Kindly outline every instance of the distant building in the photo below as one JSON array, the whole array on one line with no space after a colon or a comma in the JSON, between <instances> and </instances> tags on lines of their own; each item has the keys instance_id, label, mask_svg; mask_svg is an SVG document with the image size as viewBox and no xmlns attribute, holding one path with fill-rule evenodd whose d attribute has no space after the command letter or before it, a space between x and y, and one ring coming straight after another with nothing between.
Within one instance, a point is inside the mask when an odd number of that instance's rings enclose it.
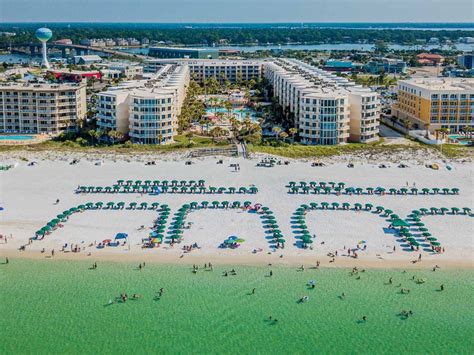
<instances>
[{"instance_id":1,"label":"distant building","mask_svg":"<svg viewBox=\"0 0 474 355\"><path fill-rule=\"evenodd\" d=\"M464 69L473 69L474 67L473 52L466 52L457 57L457 62L460 67Z\"/></svg>"},{"instance_id":2,"label":"distant building","mask_svg":"<svg viewBox=\"0 0 474 355\"><path fill-rule=\"evenodd\" d=\"M184 48L162 47L150 47L149 52L149 56L160 58L178 58L201 59L217 59L219 56L219 51L216 49L190 48Z\"/></svg>"},{"instance_id":3,"label":"distant building","mask_svg":"<svg viewBox=\"0 0 474 355\"><path fill-rule=\"evenodd\" d=\"M83 55L79 56L74 56L73 58L74 64L79 65L89 65L102 62L102 58L100 56L96 55Z\"/></svg>"},{"instance_id":4,"label":"distant building","mask_svg":"<svg viewBox=\"0 0 474 355\"><path fill-rule=\"evenodd\" d=\"M389 74L405 74L407 70L407 64L403 60L388 58L380 58L368 62L364 67L367 72L373 74L380 74L381 72Z\"/></svg>"},{"instance_id":5,"label":"distant building","mask_svg":"<svg viewBox=\"0 0 474 355\"><path fill-rule=\"evenodd\" d=\"M92 78L99 80L101 79L101 72L97 71L71 71L64 69L66 70L51 70L47 72L54 75L57 80L65 82L80 82L84 79L89 80Z\"/></svg>"},{"instance_id":6,"label":"distant building","mask_svg":"<svg viewBox=\"0 0 474 355\"><path fill-rule=\"evenodd\" d=\"M119 79L121 78L122 72L119 70L105 69L101 69L102 78L107 79L105 80Z\"/></svg>"},{"instance_id":7,"label":"distant building","mask_svg":"<svg viewBox=\"0 0 474 355\"><path fill-rule=\"evenodd\" d=\"M400 119L407 119L412 122L414 129L428 129L432 132L440 128L446 128L453 132L457 132L468 126L474 127L473 113L472 109L474 102L474 79L448 78L441 79L437 78L428 79L424 78L419 79L403 80L398 82L398 101L392 107L392 111L393 115Z\"/></svg>"},{"instance_id":8,"label":"distant building","mask_svg":"<svg viewBox=\"0 0 474 355\"><path fill-rule=\"evenodd\" d=\"M442 64L444 61L444 57L440 55L436 54L426 53L421 53L417 55L417 62L422 65L424 65L433 66Z\"/></svg>"},{"instance_id":9,"label":"distant building","mask_svg":"<svg viewBox=\"0 0 474 355\"><path fill-rule=\"evenodd\" d=\"M353 70L354 66L353 62L349 61L329 60L328 59L324 65L323 69L327 71L336 72L350 72Z\"/></svg>"},{"instance_id":10,"label":"distant building","mask_svg":"<svg viewBox=\"0 0 474 355\"><path fill-rule=\"evenodd\" d=\"M228 80L232 83L235 83L239 81L248 81L252 79L257 80L262 77L262 61L254 60L228 60L222 59L212 60L200 59L196 60L188 59L150 59L144 61L144 71L147 73L153 73L160 69L165 64L172 64L187 65L190 71L191 77L198 82L202 82L207 79L214 77L220 81Z\"/></svg>"},{"instance_id":11,"label":"distant building","mask_svg":"<svg viewBox=\"0 0 474 355\"><path fill-rule=\"evenodd\" d=\"M137 79L142 77L143 75L143 66L135 64L136 63L120 62L115 62L111 63L108 63L100 64L100 67L103 67L111 70L115 70L120 71L121 75L122 78L129 79Z\"/></svg>"},{"instance_id":12,"label":"distant building","mask_svg":"<svg viewBox=\"0 0 474 355\"><path fill-rule=\"evenodd\" d=\"M464 43L469 43L467 44L474 43L474 37L460 37L459 40L459 42Z\"/></svg>"},{"instance_id":13,"label":"distant building","mask_svg":"<svg viewBox=\"0 0 474 355\"><path fill-rule=\"evenodd\" d=\"M142 46L146 46L150 44L150 40L147 38L142 38L141 40L141 44Z\"/></svg>"},{"instance_id":14,"label":"distant building","mask_svg":"<svg viewBox=\"0 0 474 355\"><path fill-rule=\"evenodd\" d=\"M57 44L68 45L72 45L73 43L71 39L60 39L53 42L53 43Z\"/></svg>"},{"instance_id":15,"label":"distant building","mask_svg":"<svg viewBox=\"0 0 474 355\"><path fill-rule=\"evenodd\" d=\"M77 121L85 119L87 110L86 103L86 87L85 83L63 84L22 84L11 83L0 85L0 133L20 133L43 134L58 134L65 131L75 131L77 128Z\"/></svg>"}]
</instances>

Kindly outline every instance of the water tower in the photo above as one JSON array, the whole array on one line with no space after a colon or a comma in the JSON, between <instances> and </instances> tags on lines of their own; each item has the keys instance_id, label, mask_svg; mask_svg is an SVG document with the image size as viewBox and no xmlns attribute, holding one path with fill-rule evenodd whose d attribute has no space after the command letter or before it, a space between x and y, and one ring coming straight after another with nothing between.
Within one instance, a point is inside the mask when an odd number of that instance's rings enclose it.
<instances>
[{"instance_id":1,"label":"water tower","mask_svg":"<svg viewBox=\"0 0 474 355\"><path fill-rule=\"evenodd\" d=\"M44 27L36 30L35 35L37 39L41 42L42 42L42 60L41 65L49 70L50 66L47 58L47 54L46 43L52 36L52 31L49 29Z\"/></svg>"}]
</instances>

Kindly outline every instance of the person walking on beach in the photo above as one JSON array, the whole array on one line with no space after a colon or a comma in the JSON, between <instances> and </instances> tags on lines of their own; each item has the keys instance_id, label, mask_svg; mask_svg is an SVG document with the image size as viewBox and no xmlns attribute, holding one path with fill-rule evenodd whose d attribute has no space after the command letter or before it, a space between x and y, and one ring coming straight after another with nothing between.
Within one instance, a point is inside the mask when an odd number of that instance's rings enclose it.
<instances>
[{"instance_id":1,"label":"person walking on beach","mask_svg":"<svg viewBox=\"0 0 474 355\"><path fill-rule=\"evenodd\" d=\"M271 269L269 274L271 278L273 275L273 273Z\"/></svg>"},{"instance_id":2,"label":"person walking on beach","mask_svg":"<svg viewBox=\"0 0 474 355\"><path fill-rule=\"evenodd\" d=\"M444 284L441 284L440 289L440 291L444 291Z\"/></svg>"},{"instance_id":3,"label":"person walking on beach","mask_svg":"<svg viewBox=\"0 0 474 355\"><path fill-rule=\"evenodd\" d=\"M9 264L9 260L7 256L5 259L5 264Z\"/></svg>"},{"instance_id":4,"label":"person walking on beach","mask_svg":"<svg viewBox=\"0 0 474 355\"><path fill-rule=\"evenodd\" d=\"M420 252L418 259L418 261L421 261L422 256Z\"/></svg>"},{"instance_id":5,"label":"person walking on beach","mask_svg":"<svg viewBox=\"0 0 474 355\"><path fill-rule=\"evenodd\" d=\"M51 254L52 257L54 257L54 252L55 254L54 249L52 249Z\"/></svg>"},{"instance_id":6,"label":"person walking on beach","mask_svg":"<svg viewBox=\"0 0 474 355\"><path fill-rule=\"evenodd\" d=\"M255 294L256 288L253 288L252 290L252 294Z\"/></svg>"}]
</instances>

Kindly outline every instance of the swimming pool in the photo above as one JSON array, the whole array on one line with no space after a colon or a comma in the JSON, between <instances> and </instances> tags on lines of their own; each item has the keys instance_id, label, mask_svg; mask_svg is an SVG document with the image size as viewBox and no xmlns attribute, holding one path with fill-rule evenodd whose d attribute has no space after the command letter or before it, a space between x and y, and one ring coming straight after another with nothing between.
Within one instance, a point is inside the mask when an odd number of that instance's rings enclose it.
<instances>
[{"instance_id":1,"label":"swimming pool","mask_svg":"<svg viewBox=\"0 0 474 355\"><path fill-rule=\"evenodd\" d=\"M18 141L26 140L30 140L34 139L34 136L26 135L0 135L0 141L7 141L11 140Z\"/></svg>"},{"instance_id":2,"label":"swimming pool","mask_svg":"<svg viewBox=\"0 0 474 355\"><path fill-rule=\"evenodd\" d=\"M249 108L233 108L231 113L233 117L239 120L245 120L243 119L248 118L252 121L257 121L258 119L256 115L255 111ZM210 108L206 108L206 114L208 117L212 117L216 116L217 113L222 113L224 118L226 118L228 113L226 109L222 107L217 108L213 108L209 107Z\"/></svg>"},{"instance_id":3,"label":"swimming pool","mask_svg":"<svg viewBox=\"0 0 474 355\"><path fill-rule=\"evenodd\" d=\"M468 144L472 141L471 140L469 137L461 135L448 135L448 138L455 141L460 144L463 145L470 145Z\"/></svg>"}]
</instances>

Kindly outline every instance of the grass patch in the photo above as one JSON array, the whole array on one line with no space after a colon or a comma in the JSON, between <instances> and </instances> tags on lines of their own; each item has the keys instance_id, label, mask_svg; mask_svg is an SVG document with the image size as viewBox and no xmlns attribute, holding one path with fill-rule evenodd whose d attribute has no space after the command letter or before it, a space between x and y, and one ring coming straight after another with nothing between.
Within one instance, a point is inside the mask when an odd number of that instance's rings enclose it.
<instances>
[{"instance_id":1,"label":"grass patch","mask_svg":"<svg viewBox=\"0 0 474 355\"><path fill-rule=\"evenodd\" d=\"M265 153L290 158L310 158L327 157L347 154L364 153L370 153L374 154L399 151L404 151L408 152L422 149L426 149L426 147L419 145L414 146L400 145L383 145L382 142L371 143L373 144L351 143L345 145L333 146L313 146L297 145L299 144L278 147L263 145L248 145L248 151L252 153Z\"/></svg>"},{"instance_id":2,"label":"grass patch","mask_svg":"<svg viewBox=\"0 0 474 355\"><path fill-rule=\"evenodd\" d=\"M474 158L474 147L462 146L464 145L456 144L443 144L441 148L441 146L433 147L433 149L435 149L439 151L445 156L449 158Z\"/></svg>"},{"instance_id":3,"label":"grass patch","mask_svg":"<svg viewBox=\"0 0 474 355\"><path fill-rule=\"evenodd\" d=\"M63 142L50 140L42 143L27 145L14 145L10 146L4 145L0 145L0 152L29 151L57 151L103 153L146 153L150 152L159 153L164 153L174 151L198 148L208 148L217 147L224 148L230 145L226 142L213 142L212 138L197 136L193 137L190 142L185 136L179 135L175 137L175 143L166 145L144 145L124 143L126 144L107 145L85 146L73 141L67 141Z\"/></svg>"}]
</instances>

